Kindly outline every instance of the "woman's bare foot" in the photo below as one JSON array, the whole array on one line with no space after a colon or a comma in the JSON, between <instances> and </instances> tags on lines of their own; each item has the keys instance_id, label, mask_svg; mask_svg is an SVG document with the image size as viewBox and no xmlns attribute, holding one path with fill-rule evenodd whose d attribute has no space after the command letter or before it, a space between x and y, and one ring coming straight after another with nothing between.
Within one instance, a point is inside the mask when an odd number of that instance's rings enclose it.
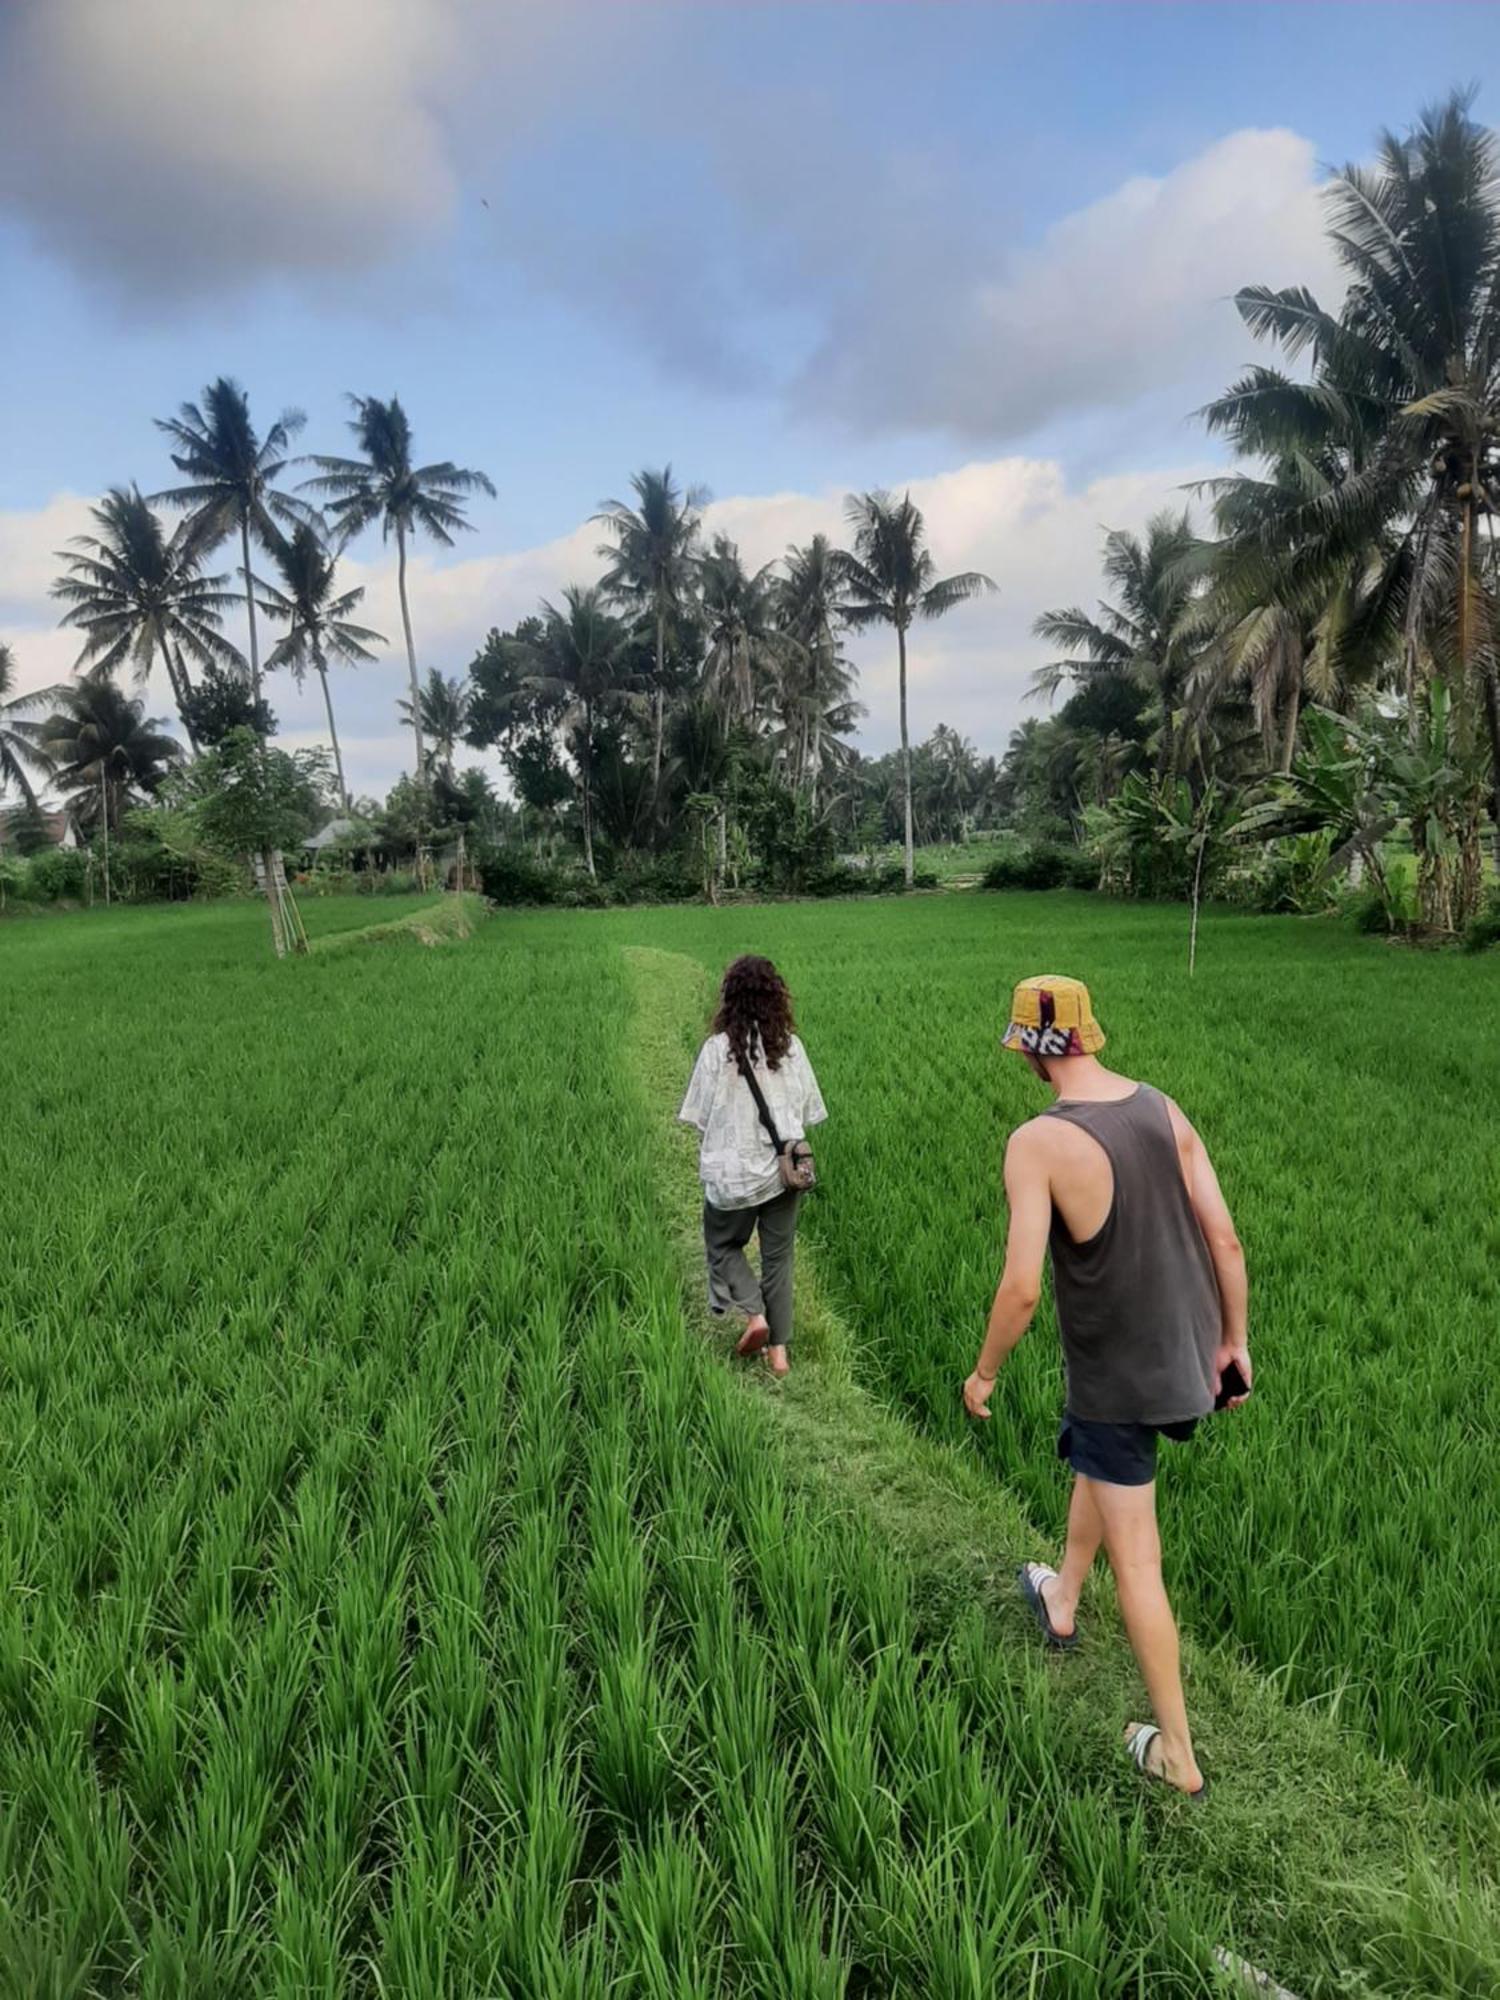
<instances>
[{"instance_id":1,"label":"woman's bare foot","mask_svg":"<svg viewBox=\"0 0 1500 2000\"><path fill-rule=\"evenodd\" d=\"M789 1361L785 1344L768 1345L765 1351L768 1365L772 1374L779 1378L783 1378L789 1374Z\"/></svg>"},{"instance_id":2,"label":"woman's bare foot","mask_svg":"<svg viewBox=\"0 0 1500 2000\"><path fill-rule=\"evenodd\" d=\"M1165 1736L1157 1729L1152 1734L1137 1762L1144 1774L1190 1796L1202 1793L1205 1789L1205 1780L1190 1749L1184 1753L1169 1750ZM1127 1723L1124 1730L1124 1745L1134 1753L1133 1744L1144 1725Z\"/></svg>"},{"instance_id":3,"label":"woman's bare foot","mask_svg":"<svg viewBox=\"0 0 1500 2000\"><path fill-rule=\"evenodd\" d=\"M766 1348L770 1337L769 1323L763 1315L756 1314L748 1320L745 1333L736 1345L736 1354L742 1358L750 1358Z\"/></svg>"}]
</instances>

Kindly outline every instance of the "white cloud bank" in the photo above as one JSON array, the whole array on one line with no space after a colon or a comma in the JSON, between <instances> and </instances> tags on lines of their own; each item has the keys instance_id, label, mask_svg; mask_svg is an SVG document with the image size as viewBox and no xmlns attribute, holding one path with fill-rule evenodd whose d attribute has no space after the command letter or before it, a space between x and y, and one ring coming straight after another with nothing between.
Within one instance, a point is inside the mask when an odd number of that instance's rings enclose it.
<instances>
[{"instance_id":1,"label":"white cloud bank","mask_svg":"<svg viewBox=\"0 0 1500 2000\"><path fill-rule=\"evenodd\" d=\"M1036 708L1025 701L1030 672L1045 656L1029 629L1041 609L1097 598L1101 530L1138 527L1160 506L1183 504L1182 486L1208 471L1204 464L1112 477L1072 488L1054 460L1008 457L972 463L910 485L942 572L976 567L994 577L1000 592L914 630L909 661L912 726L919 739L943 721L976 739L983 751L1000 754L1013 727ZM568 536L539 547L437 563L423 553L410 564L409 585L420 662L461 674L490 626L509 627L568 582L592 582L599 572L597 527L585 522ZM0 632L15 648L23 689L63 678L77 650L73 637L57 630L45 588L57 568L50 555L83 521L87 502L62 494L38 512L0 515ZM394 708L406 685L405 657L393 643L374 666L333 672L334 695L353 789L383 793L407 764L407 745ZM819 531L843 538L843 488L727 498L709 507L706 526L737 538L748 563L758 566ZM869 713L860 746L874 753L893 746L898 733L895 649L887 633L863 635L853 648ZM393 561L348 561L348 581L367 585L364 621L396 639L400 626ZM280 675L269 690L288 743L322 742L321 698L312 682L300 693ZM167 690L153 681L148 690L153 713L170 713Z\"/></svg>"}]
</instances>

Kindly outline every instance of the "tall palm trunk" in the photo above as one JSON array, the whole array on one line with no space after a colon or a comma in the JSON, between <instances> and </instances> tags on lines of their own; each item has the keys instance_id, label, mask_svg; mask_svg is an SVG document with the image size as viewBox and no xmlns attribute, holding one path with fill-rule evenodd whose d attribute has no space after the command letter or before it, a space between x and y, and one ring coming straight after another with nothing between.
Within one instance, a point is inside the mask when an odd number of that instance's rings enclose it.
<instances>
[{"instance_id":1,"label":"tall palm trunk","mask_svg":"<svg viewBox=\"0 0 1500 2000\"><path fill-rule=\"evenodd\" d=\"M581 758L583 835L586 867L591 879L596 879L596 873L592 835L592 702L585 698L582 754Z\"/></svg>"},{"instance_id":2,"label":"tall palm trunk","mask_svg":"<svg viewBox=\"0 0 1500 2000\"><path fill-rule=\"evenodd\" d=\"M351 802L344 771L340 746L338 738L326 663L321 645L315 648L314 661L321 682L339 793L345 812L349 811Z\"/></svg>"},{"instance_id":3,"label":"tall palm trunk","mask_svg":"<svg viewBox=\"0 0 1500 2000\"><path fill-rule=\"evenodd\" d=\"M306 952L306 941L300 934L300 923L292 916L282 854L279 848L266 846L261 855L275 954L279 959L289 951ZM251 673L256 729L260 738L262 761L266 748L266 739L261 727L262 679L260 662L255 600L251 573L248 512L241 515L242 560L245 579Z\"/></svg>"},{"instance_id":4,"label":"tall palm trunk","mask_svg":"<svg viewBox=\"0 0 1500 2000\"><path fill-rule=\"evenodd\" d=\"M1289 693L1279 765L1280 772L1284 775L1291 771L1296 748L1301 699L1301 677L1299 673L1293 682Z\"/></svg>"},{"instance_id":5,"label":"tall palm trunk","mask_svg":"<svg viewBox=\"0 0 1500 2000\"><path fill-rule=\"evenodd\" d=\"M655 625L655 683L653 699L653 726L652 797L653 817L657 817L663 757L665 648L665 608L658 595Z\"/></svg>"},{"instance_id":6,"label":"tall palm trunk","mask_svg":"<svg viewBox=\"0 0 1500 2000\"><path fill-rule=\"evenodd\" d=\"M241 519L242 563L245 580L252 689L257 715L257 733L261 733L259 729L259 712L262 696L262 679L259 652L255 601L252 580L248 517L246 512Z\"/></svg>"},{"instance_id":7,"label":"tall palm trunk","mask_svg":"<svg viewBox=\"0 0 1500 2000\"><path fill-rule=\"evenodd\" d=\"M185 696L190 684L181 661L174 656L165 635L159 637L160 650L179 718L195 757L200 747L191 723Z\"/></svg>"},{"instance_id":8,"label":"tall palm trunk","mask_svg":"<svg viewBox=\"0 0 1500 2000\"><path fill-rule=\"evenodd\" d=\"M420 712L420 692L406 581L406 540L405 523L398 517L396 524L398 555L398 589L408 662L415 756L415 775L419 780L423 773L425 758Z\"/></svg>"},{"instance_id":9,"label":"tall palm trunk","mask_svg":"<svg viewBox=\"0 0 1500 2000\"><path fill-rule=\"evenodd\" d=\"M1459 601L1458 616L1459 679L1458 704L1467 709L1474 683L1474 604L1476 581L1474 571L1474 528L1479 480L1478 449L1474 447L1469 472L1469 491L1461 500ZM1462 926L1473 915L1482 894L1482 850L1480 832L1482 809L1477 798L1466 800L1459 832L1460 861L1455 919ZM1461 751L1472 756L1472 723L1460 728Z\"/></svg>"},{"instance_id":10,"label":"tall palm trunk","mask_svg":"<svg viewBox=\"0 0 1500 2000\"><path fill-rule=\"evenodd\" d=\"M906 889L912 889L914 882L913 797L911 756L909 740L907 686L907 662L905 624L897 620L899 664L899 704L904 816L904 881Z\"/></svg>"}]
</instances>

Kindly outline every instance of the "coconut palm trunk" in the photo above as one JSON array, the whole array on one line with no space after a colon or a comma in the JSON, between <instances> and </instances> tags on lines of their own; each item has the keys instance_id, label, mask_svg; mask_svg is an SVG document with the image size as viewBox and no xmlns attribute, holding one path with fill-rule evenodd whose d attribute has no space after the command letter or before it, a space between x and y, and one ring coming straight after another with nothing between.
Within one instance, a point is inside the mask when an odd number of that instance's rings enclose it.
<instances>
[{"instance_id":1,"label":"coconut palm trunk","mask_svg":"<svg viewBox=\"0 0 1500 2000\"><path fill-rule=\"evenodd\" d=\"M904 878L906 889L912 889L914 882L914 843L912 771L908 719L906 627L904 623L897 622L899 664L899 706L904 818Z\"/></svg>"},{"instance_id":2,"label":"coconut palm trunk","mask_svg":"<svg viewBox=\"0 0 1500 2000\"><path fill-rule=\"evenodd\" d=\"M652 786L653 813L658 812L663 755L664 723L665 632L665 608L658 599L655 626L655 684L653 698L653 741Z\"/></svg>"},{"instance_id":3,"label":"coconut palm trunk","mask_svg":"<svg viewBox=\"0 0 1500 2000\"><path fill-rule=\"evenodd\" d=\"M338 737L325 656L320 645L315 651L314 662L321 683L339 794L346 813L350 807L350 794L346 782L340 744Z\"/></svg>"},{"instance_id":4,"label":"coconut palm trunk","mask_svg":"<svg viewBox=\"0 0 1500 2000\"><path fill-rule=\"evenodd\" d=\"M193 753L197 755L200 747L192 725L186 696L191 686L184 664L179 657L175 657L164 634L159 639L161 655L179 717Z\"/></svg>"},{"instance_id":5,"label":"coconut palm trunk","mask_svg":"<svg viewBox=\"0 0 1500 2000\"><path fill-rule=\"evenodd\" d=\"M1300 670L1292 684L1289 694L1278 770L1284 775L1291 771L1296 749L1301 699L1301 677Z\"/></svg>"},{"instance_id":6,"label":"coconut palm trunk","mask_svg":"<svg viewBox=\"0 0 1500 2000\"><path fill-rule=\"evenodd\" d=\"M581 794L583 835L586 869L591 879L597 879L592 838L592 702L586 699L584 703L583 741L581 759Z\"/></svg>"},{"instance_id":7,"label":"coconut palm trunk","mask_svg":"<svg viewBox=\"0 0 1500 2000\"><path fill-rule=\"evenodd\" d=\"M286 880L282 852L277 848L268 846L262 850L261 858L276 957L284 957L288 951L306 951L306 943L289 908L290 893ZM248 517L242 513L240 525L245 580L252 690L262 754L266 746L264 734L260 733L262 682L255 600L251 570Z\"/></svg>"},{"instance_id":8,"label":"coconut palm trunk","mask_svg":"<svg viewBox=\"0 0 1500 2000\"><path fill-rule=\"evenodd\" d=\"M424 770L425 756L420 714L420 691L406 580L406 538L404 522L398 517L396 524L398 555L398 590L408 662L415 752L415 776L420 779Z\"/></svg>"}]
</instances>

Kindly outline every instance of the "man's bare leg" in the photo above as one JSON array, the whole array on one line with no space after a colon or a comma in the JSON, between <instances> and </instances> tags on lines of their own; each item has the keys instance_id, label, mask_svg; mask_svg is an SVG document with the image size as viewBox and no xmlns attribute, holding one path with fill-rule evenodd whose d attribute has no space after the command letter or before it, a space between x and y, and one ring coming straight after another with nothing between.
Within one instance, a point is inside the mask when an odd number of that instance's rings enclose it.
<instances>
[{"instance_id":1,"label":"man's bare leg","mask_svg":"<svg viewBox=\"0 0 1500 2000\"><path fill-rule=\"evenodd\" d=\"M1091 1485L1130 1643L1141 1669L1160 1737L1148 1754L1148 1768L1181 1791L1197 1791L1203 1782L1192 1746L1181 1679L1178 1633L1162 1577L1154 1482L1139 1486L1119 1486L1093 1480ZM1137 1725L1127 1725L1127 1741Z\"/></svg>"},{"instance_id":2,"label":"man's bare leg","mask_svg":"<svg viewBox=\"0 0 1500 2000\"><path fill-rule=\"evenodd\" d=\"M1075 1478L1070 1504L1066 1546L1062 1565L1055 1578L1044 1579L1039 1586L1054 1633L1064 1639L1074 1632L1080 1595L1103 1538L1104 1523L1093 1493L1093 1482L1080 1475Z\"/></svg>"}]
</instances>

